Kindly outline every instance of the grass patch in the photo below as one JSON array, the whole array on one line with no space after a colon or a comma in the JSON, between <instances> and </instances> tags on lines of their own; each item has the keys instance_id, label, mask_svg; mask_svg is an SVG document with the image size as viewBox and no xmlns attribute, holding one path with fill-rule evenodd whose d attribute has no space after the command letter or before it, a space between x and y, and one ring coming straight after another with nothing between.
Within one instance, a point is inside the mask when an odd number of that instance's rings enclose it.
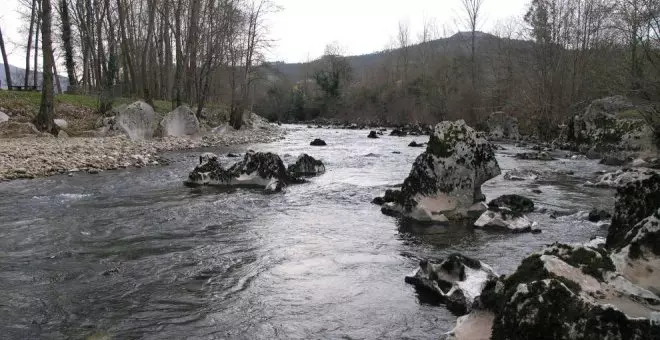
<instances>
[{"instance_id":1,"label":"grass patch","mask_svg":"<svg viewBox=\"0 0 660 340\"><path fill-rule=\"evenodd\" d=\"M645 119L642 115L638 110L634 109L629 109L631 110L628 110L616 113L616 117L622 119Z\"/></svg>"}]
</instances>

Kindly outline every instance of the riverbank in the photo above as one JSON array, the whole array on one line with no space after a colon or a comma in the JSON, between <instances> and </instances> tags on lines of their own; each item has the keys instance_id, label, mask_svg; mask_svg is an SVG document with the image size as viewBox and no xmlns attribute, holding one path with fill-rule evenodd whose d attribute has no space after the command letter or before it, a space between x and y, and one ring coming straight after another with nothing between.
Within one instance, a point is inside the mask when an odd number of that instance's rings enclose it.
<instances>
[{"instance_id":1,"label":"riverbank","mask_svg":"<svg viewBox=\"0 0 660 340\"><path fill-rule=\"evenodd\" d=\"M64 138L44 137L6 138L0 140L0 181L19 179L26 179L84 171L90 173L123 168L167 164L167 160L159 156L160 152L207 147L213 147L253 143L267 143L283 138L284 130L275 126L264 129L226 130L226 132L195 137L168 137L150 140L134 141L125 136Z\"/></svg>"}]
</instances>

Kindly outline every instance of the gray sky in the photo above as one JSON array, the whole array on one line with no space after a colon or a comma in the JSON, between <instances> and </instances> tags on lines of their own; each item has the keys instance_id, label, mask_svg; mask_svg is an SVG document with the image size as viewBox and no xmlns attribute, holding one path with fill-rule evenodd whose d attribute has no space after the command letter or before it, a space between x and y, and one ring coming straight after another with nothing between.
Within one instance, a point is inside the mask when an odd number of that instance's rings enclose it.
<instances>
[{"instance_id":1,"label":"gray sky","mask_svg":"<svg viewBox=\"0 0 660 340\"><path fill-rule=\"evenodd\" d=\"M466 30L460 21L453 18L463 16L460 0L273 0L281 9L277 12L270 14L267 20L272 47L267 54L268 60L280 60L290 62L298 62L317 58L321 56L327 44L337 42L345 54L351 55L368 53L384 49L391 44L396 33L399 21L408 23L411 32L410 37L412 41L416 41L425 21L434 23L437 37L449 35L459 30ZM15 45L24 44L25 38L19 32L19 28L22 24L17 13L18 0L0 0L0 23L8 49L10 64L18 66L24 65L25 52ZM529 0L484 0L483 15L481 30L490 31L496 27L498 23L515 17L521 19Z\"/></svg>"}]
</instances>

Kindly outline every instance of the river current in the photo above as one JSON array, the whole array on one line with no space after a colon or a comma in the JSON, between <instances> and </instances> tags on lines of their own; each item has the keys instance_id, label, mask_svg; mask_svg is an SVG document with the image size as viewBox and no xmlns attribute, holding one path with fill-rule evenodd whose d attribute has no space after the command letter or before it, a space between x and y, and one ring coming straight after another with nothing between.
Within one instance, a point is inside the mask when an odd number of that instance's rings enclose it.
<instances>
[{"instance_id":1,"label":"river current","mask_svg":"<svg viewBox=\"0 0 660 340\"><path fill-rule=\"evenodd\" d=\"M550 242L583 242L607 232L575 213L598 207L612 211L615 192L581 185L597 176L597 171L614 170L590 160L561 160L546 162L514 159L513 154L526 150L507 144L496 155L503 172L513 169L533 169L545 173L536 181L505 181L502 174L482 186L488 200L513 192L531 198L542 212L529 214L543 232L539 234L511 234L479 230L461 224L430 226L401 221L384 215L370 201L390 187L402 183L423 148L408 148L409 141L427 142L426 136L366 138L367 130L308 129L303 126L287 126L287 138L273 143L169 153L170 165L144 168L0 183L0 337L9 339L60 338L165 339L435 339L453 327L456 319L445 307L403 281L423 257L442 257L456 251L483 261L503 275L513 272L522 259ZM306 184L288 187L284 193L265 196L261 189L190 189L181 184L196 163L200 151L244 153L247 149L276 152L290 163L303 151L323 161L328 172ZM329 145L325 147L308 146L313 138L323 138ZM220 157L223 164L234 162L237 158Z\"/></svg>"}]
</instances>

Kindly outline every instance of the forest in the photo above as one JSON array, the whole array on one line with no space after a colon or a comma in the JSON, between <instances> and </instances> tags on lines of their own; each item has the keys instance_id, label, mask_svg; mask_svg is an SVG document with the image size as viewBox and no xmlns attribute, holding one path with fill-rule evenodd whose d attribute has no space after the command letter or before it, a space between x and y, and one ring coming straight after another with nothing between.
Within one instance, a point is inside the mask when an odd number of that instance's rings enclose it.
<instances>
[{"instance_id":1,"label":"forest","mask_svg":"<svg viewBox=\"0 0 660 340\"><path fill-rule=\"evenodd\" d=\"M63 59L71 93L98 95L100 99L99 111L103 113L112 107L113 99L120 96L139 98L153 105L155 99L171 101L173 109L185 103L197 109L197 115L210 102L226 104L232 113L232 124L240 128L240 116L246 108L256 68L263 62L262 52L268 43L264 34L263 17L275 7L267 1L233 0L22 0L21 7L25 24L26 45L25 79L7 79L9 86L39 84L34 71L34 79L29 79L31 65L34 69L39 66L38 54L43 56L43 84L52 84L52 75L58 71L55 60ZM45 131L53 127L40 126Z\"/></svg>"},{"instance_id":2,"label":"forest","mask_svg":"<svg viewBox=\"0 0 660 340\"><path fill-rule=\"evenodd\" d=\"M230 112L233 127L240 127L240 116L247 111L255 112L275 121L305 121L319 118L378 124L431 123L447 119L463 118L472 124L480 124L489 113L502 111L519 118L526 132L552 135L575 114L580 113L593 99L622 94L636 101L655 103L660 99L660 3L652 0L532 0L522 17L498 22L490 32L480 31L486 16L482 8L485 0L457 0L461 5L459 32L452 35L442 32L430 21L424 23L422 31L415 36L405 21L399 22L389 48L369 55L345 56L340 42L330 43L320 58L297 64L267 61L264 54L273 43L264 20L277 10L277 5L266 0L21 0L26 54L24 79L7 79L15 84L37 84L37 73L28 71L39 66L38 55L43 52L44 79L58 73L56 60L63 60L70 92L94 95L100 97L99 112L109 111L116 96L139 98L151 104L155 99L172 102L172 109L185 103L194 108L199 116L206 105L223 105Z\"/></svg>"},{"instance_id":3,"label":"forest","mask_svg":"<svg viewBox=\"0 0 660 340\"><path fill-rule=\"evenodd\" d=\"M438 39L438 31L430 21L416 38L405 22L399 23L391 48L367 56L342 56L336 45L329 45L324 56L317 60L296 65L277 63L267 65L277 77L266 85L255 109L270 118L288 121L302 121L321 117L347 121L382 124L432 123L448 119L463 118L475 125L481 123L490 112L502 111L517 117L528 133L553 134L575 114L582 113L592 100L610 95L625 95L636 101L653 102L660 100L660 2L649 0L532 0L523 17L500 22L491 33L478 30L487 13L482 12L484 0L462 0L462 31L449 37Z\"/></svg>"}]
</instances>

